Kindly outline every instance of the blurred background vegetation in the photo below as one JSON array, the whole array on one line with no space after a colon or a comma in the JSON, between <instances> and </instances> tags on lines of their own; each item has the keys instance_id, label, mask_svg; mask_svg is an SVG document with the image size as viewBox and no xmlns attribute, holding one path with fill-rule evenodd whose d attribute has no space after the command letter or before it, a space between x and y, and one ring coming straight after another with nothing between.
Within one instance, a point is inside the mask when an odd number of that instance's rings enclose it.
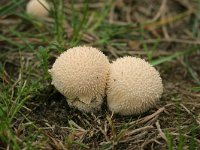
<instances>
[{"instance_id":1,"label":"blurred background vegetation","mask_svg":"<svg viewBox=\"0 0 200 150\"><path fill-rule=\"evenodd\" d=\"M48 17L43 19L32 16L26 13L27 0L1 0L0 3L0 149L88 149L191 149L191 150L200 148L200 132L199 128L200 122L200 54L199 48L200 42L199 35L200 37L200 0L194 0L114 0L49 0L51 7ZM67 49L79 45L90 45L98 48L109 57L110 61L123 56L134 56L142 58L150 62L161 74L164 86L164 92L163 97L156 107L148 112L139 116L130 116L124 117L116 115L113 116L106 108L106 103L103 107L103 111L96 114L86 114L69 107L64 97L55 90L51 85L51 79L48 73L48 70L60 54Z\"/></svg>"}]
</instances>

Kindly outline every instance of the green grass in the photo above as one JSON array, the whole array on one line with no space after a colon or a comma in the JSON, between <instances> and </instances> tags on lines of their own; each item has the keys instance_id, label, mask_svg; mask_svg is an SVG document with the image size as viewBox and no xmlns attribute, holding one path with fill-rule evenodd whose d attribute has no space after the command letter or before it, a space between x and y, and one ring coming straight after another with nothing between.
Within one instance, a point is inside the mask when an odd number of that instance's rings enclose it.
<instances>
[{"instance_id":1,"label":"green grass","mask_svg":"<svg viewBox=\"0 0 200 150\"><path fill-rule=\"evenodd\" d=\"M89 15L88 6L88 2L89 4L88 0L86 0L84 1L83 12L81 13L84 13L80 16L78 12L75 10L74 5L75 1L73 0L72 0L71 7L72 13L73 11L71 18L71 26L73 27L73 31L72 36L68 44L69 44L69 47L73 47L79 44L81 39L83 35L86 30L87 27L86 26Z\"/></svg>"},{"instance_id":2,"label":"green grass","mask_svg":"<svg viewBox=\"0 0 200 150\"><path fill-rule=\"evenodd\" d=\"M199 51L199 47L195 47L191 48L184 50L181 52L177 52L171 55L164 57L159 58L154 60L151 60L151 64L154 66L159 65L163 63L169 62L173 60L178 58L179 57L183 56L187 56L194 52L195 52Z\"/></svg>"},{"instance_id":3,"label":"green grass","mask_svg":"<svg viewBox=\"0 0 200 150\"><path fill-rule=\"evenodd\" d=\"M25 0L11 0L4 5L0 5L0 15L5 17L10 15L12 20L21 20L7 27L3 26L1 29L0 40L3 51L0 55L0 144L6 149L12 149L16 150L21 149L40 149L45 148L48 144L55 148L64 147L70 149L76 148L83 149L89 149L92 144L87 142L90 136L94 141L99 139L99 149L113 149L119 146L124 147L134 143L119 143L128 139L128 133L151 123L150 121L137 125L137 120L153 113L156 109L146 113L141 116L132 116L128 117L110 116L109 113L88 115L84 125L86 134L80 139L77 138L82 136L79 131L80 124L76 122L78 117L84 122L85 113L79 114L72 109L68 115L72 118L66 121L68 135L63 139L55 138L55 136L48 134L55 131L50 131L43 129L43 125L32 121L29 115L33 112L31 104L38 105L47 105L51 102L48 98L55 94L55 90L51 93L46 92L47 88L50 87L51 79L48 71L51 67L52 63L60 53L71 47L86 44L93 45L101 49L109 58L113 59L113 55L109 46L113 47L113 52L116 57L121 57L135 51L129 45L129 41L141 42L139 50L145 53L139 54L134 54L134 56L146 58L153 66L158 67L161 71L167 68L163 68L166 64L170 65L175 62L181 64L182 70L187 71L187 75L193 84L186 88L196 95L200 90L200 81L198 73L190 60L199 50L199 46L193 45L186 46L182 51L178 51L174 50L166 55L154 57L161 43L160 38L156 37L157 41L152 44L144 43L146 37L151 37L151 32L143 27L135 27L138 23L127 22L121 25L109 22L108 17L115 1L111 0L107 1L99 6L92 6L89 0L84 0L78 8L77 1L73 0L66 6L64 1L60 1L52 0L52 10L50 11L51 21L39 20L25 13L24 14ZM169 113L173 115L171 119L172 123L178 123L174 127L179 135L174 135L167 127L163 128L167 141L162 143L166 145L169 150L173 150L176 145L177 150L181 150L188 145L190 150L194 150L198 145L196 139L200 127L194 122L196 118L193 111L192 116L193 123L187 126L191 129L181 129L182 124L181 117L182 110L179 101ZM198 28L199 16L196 12L192 28L194 37L199 37ZM164 93L166 94L162 101L175 104L172 93ZM155 134L156 127L153 130L145 132L145 138L140 140L143 141ZM65 22L68 22L72 30L71 36L68 32ZM94 39L85 43L85 35L90 36ZM163 119L158 115L169 117L165 113L157 115L158 119ZM66 9L71 12L71 17L66 10ZM117 9L114 13L121 13ZM60 122L54 122L57 126ZM108 137L105 141L104 136ZM63 116L57 116L58 119ZM93 118L92 122L89 117ZM157 137L156 134L152 139ZM172 111L176 111L175 115ZM171 91L176 90L172 88ZM166 107L166 113L168 108Z\"/></svg>"},{"instance_id":4,"label":"green grass","mask_svg":"<svg viewBox=\"0 0 200 150\"><path fill-rule=\"evenodd\" d=\"M12 129L14 128L13 123L16 119L16 118L21 112L21 111L25 105L26 101L30 100L33 96L33 95L37 93L40 88L39 83L30 83L26 80L23 79L23 74L24 68L20 67L19 72L17 80L13 83L3 83L0 90L1 90L0 99L0 116L1 114L0 120L1 124L0 125L0 141L1 139L4 144L4 142L8 145L13 149L21 149L22 143L23 142L19 141L16 135L16 131ZM30 135L26 140L30 140L28 141L31 142L31 139L35 137ZM4 67L1 71L1 75L4 76ZM27 144L27 148L31 148L29 146Z\"/></svg>"},{"instance_id":5,"label":"green grass","mask_svg":"<svg viewBox=\"0 0 200 150\"><path fill-rule=\"evenodd\" d=\"M45 48L41 46L42 47L39 47L38 51L36 53L37 56L40 61L40 66L43 70L44 74L43 75L43 80L46 80L50 78L48 71L49 68L48 67L49 51L49 49L47 48Z\"/></svg>"},{"instance_id":6,"label":"green grass","mask_svg":"<svg viewBox=\"0 0 200 150\"><path fill-rule=\"evenodd\" d=\"M59 51L63 51L65 46L64 31L64 22L65 18L64 11L64 3L63 1L59 1L53 0L52 3L53 4L52 15L54 19L54 29L55 33L54 34L56 42L56 45L57 43L59 49L61 50ZM58 11L59 10L61 11Z\"/></svg>"},{"instance_id":7,"label":"green grass","mask_svg":"<svg viewBox=\"0 0 200 150\"><path fill-rule=\"evenodd\" d=\"M153 55L157 49L159 43L159 39L156 39L158 40L154 43L152 48L150 49L149 49L147 44L145 43L142 44L144 50L147 56L148 60L148 61L152 61ZM144 28L141 24L141 34L142 36L141 41L145 40L144 39L144 35L145 33ZM167 58L163 58L159 60L162 61Z\"/></svg>"},{"instance_id":8,"label":"green grass","mask_svg":"<svg viewBox=\"0 0 200 150\"><path fill-rule=\"evenodd\" d=\"M174 120L176 123L176 129L178 132L177 138L175 138L175 135L171 134L169 130L166 129L165 131L165 135L167 139L167 141L168 149L171 150L175 149L182 150L184 149L184 146L188 146L189 149L192 150L196 149L197 145L198 145L196 141L195 142L195 137L197 134L199 127L199 125L192 124L186 128L183 127L182 124L181 116L183 112L181 111L183 111L181 106L182 102L181 103L182 99L179 97L175 96L173 99L173 100L175 103L176 111L176 115ZM192 136L186 136L185 133L187 132ZM195 115L194 117L193 115L193 119L196 119Z\"/></svg>"},{"instance_id":9,"label":"green grass","mask_svg":"<svg viewBox=\"0 0 200 150\"><path fill-rule=\"evenodd\" d=\"M0 16L3 15L4 15L13 11L14 9L19 8L22 3L24 3L24 0L12 0L10 1L5 5L0 8Z\"/></svg>"}]
</instances>

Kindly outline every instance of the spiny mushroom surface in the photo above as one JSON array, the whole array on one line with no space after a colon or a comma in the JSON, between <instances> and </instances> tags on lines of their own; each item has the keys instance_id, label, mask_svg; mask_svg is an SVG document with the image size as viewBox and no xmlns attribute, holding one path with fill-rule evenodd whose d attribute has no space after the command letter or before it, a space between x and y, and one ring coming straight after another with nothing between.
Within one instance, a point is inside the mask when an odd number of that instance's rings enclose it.
<instances>
[{"instance_id":1,"label":"spiny mushroom surface","mask_svg":"<svg viewBox=\"0 0 200 150\"><path fill-rule=\"evenodd\" d=\"M60 55L56 60L52 67L49 71L52 77L52 83L56 88L61 93L66 97L69 105L77 108L80 110L87 112L93 112L100 109L103 99L105 95L106 82L107 82L110 64L106 56L102 52L95 48L83 46L84 47L75 47L68 50Z\"/></svg>"},{"instance_id":2,"label":"spiny mushroom surface","mask_svg":"<svg viewBox=\"0 0 200 150\"><path fill-rule=\"evenodd\" d=\"M138 114L142 113L146 111L155 105L156 101L158 101L162 94L163 90L162 80L161 79L159 74L154 67L153 67L148 63L144 60L139 58L133 57L131 57L127 56L129 57L120 58L115 61L111 64L110 74L107 87L107 101L109 109L113 112L116 113L123 115L127 115Z\"/></svg>"},{"instance_id":3,"label":"spiny mushroom surface","mask_svg":"<svg viewBox=\"0 0 200 150\"><path fill-rule=\"evenodd\" d=\"M50 10L50 6L48 2L45 0L30 0L27 5L26 8L26 12L31 15L38 18L46 18L48 15L49 14L48 10Z\"/></svg>"}]
</instances>

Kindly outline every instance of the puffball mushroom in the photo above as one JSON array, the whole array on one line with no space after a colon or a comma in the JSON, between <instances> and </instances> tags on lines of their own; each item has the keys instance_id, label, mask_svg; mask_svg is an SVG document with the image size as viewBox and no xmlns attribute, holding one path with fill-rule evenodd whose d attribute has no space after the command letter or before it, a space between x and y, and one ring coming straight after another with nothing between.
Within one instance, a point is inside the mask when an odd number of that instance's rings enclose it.
<instances>
[{"instance_id":1,"label":"puffball mushroom","mask_svg":"<svg viewBox=\"0 0 200 150\"><path fill-rule=\"evenodd\" d=\"M163 87L161 78L159 74L154 67L153 67L148 63L144 60L139 58L127 56L126 57L118 59L111 64L110 74L108 82L107 95L107 103L109 108L112 112L117 113L122 115L126 115L139 114L144 112L151 108L158 101L161 96L163 91Z\"/></svg>"},{"instance_id":2,"label":"puffball mushroom","mask_svg":"<svg viewBox=\"0 0 200 150\"><path fill-rule=\"evenodd\" d=\"M68 104L77 108L82 111L87 112L93 112L100 109L101 105L103 101L103 97L105 96L105 90L108 77L109 69L110 65L108 60L106 56L102 52L97 49L92 47L83 46L81 47L75 47L68 50L60 55L56 60L52 67L49 71L52 77L52 83L60 93L67 97Z\"/></svg>"},{"instance_id":3,"label":"puffball mushroom","mask_svg":"<svg viewBox=\"0 0 200 150\"><path fill-rule=\"evenodd\" d=\"M31 15L38 18L46 18L48 15L49 14L48 10L50 10L50 7L49 2L48 4L46 0L30 0L27 5L26 8L26 12Z\"/></svg>"}]
</instances>

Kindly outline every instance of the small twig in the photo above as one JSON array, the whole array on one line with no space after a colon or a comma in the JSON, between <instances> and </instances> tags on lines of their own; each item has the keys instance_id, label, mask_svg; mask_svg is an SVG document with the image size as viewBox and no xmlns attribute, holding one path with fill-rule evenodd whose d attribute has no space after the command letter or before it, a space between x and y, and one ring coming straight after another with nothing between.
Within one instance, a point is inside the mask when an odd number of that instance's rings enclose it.
<instances>
[{"instance_id":1,"label":"small twig","mask_svg":"<svg viewBox=\"0 0 200 150\"><path fill-rule=\"evenodd\" d=\"M167 0L163 0L161 5L157 13L153 19L152 18L152 22L156 21L158 18L159 20L159 18L161 15L165 10Z\"/></svg>"},{"instance_id":2,"label":"small twig","mask_svg":"<svg viewBox=\"0 0 200 150\"><path fill-rule=\"evenodd\" d=\"M200 97L200 94L193 93L183 89L178 88L180 89L178 89L182 94L187 95L189 95L195 97ZM194 106L194 103L193 104Z\"/></svg>"},{"instance_id":3,"label":"small twig","mask_svg":"<svg viewBox=\"0 0 200 150\"><path fill-rule=\"evenodd\" d=\"M180 104L180 105L188 114L192 116L193 120L194 118L195 120L200 126L200 122L195 116L184 104Z\"/></svg>"},{"instance_id":4,"label":"small twig","mask_svg":"<svg viewBox=\"0 0 200 150\"><path fill-rule=\"evenodd\" d=\"M159 109L154 113L150 115L145 117L144 119L140 121L140 123L144 123L150 120L161 113L165 110L165 107L163 107Z\"/></svg>"},{"instance_id":5,"label":"small twig","mask_svg":"<svg viewBox=\"0 0 200 150\"><path fill-rule=\"evenodd\" d=\"M156 116L149 121L148 122L146 125L151 125L155 123L159 116L158 115Z\"/></svg>"},{"instance_id":6,"label":"small twig","mask_svg":"<svg viewBox=\"0 0 200 150\"><path fill-rule=\"evenodd\" d=\"M108 45L108 47L107 45L108 49L115 58L118 58L118 55L116 53L116 49L113 47Z\"/></svg>"},{"instance_id":7,"label":"small twig","mask_svg":"<svg viewBox=\"0 0 200 150\"><path fill-rule=\"evenodd\" d=\"M171 39L159 39L159 42L169 42L182 43L189 44L200 45L200 41L182 39L169 38ZM150 39L146 40L140 41L140 44L147 43L156 43L154 42L158 41L158 39Z\"/></svg>"},{"instance_id":8,"label":"small twig","mask_svg":"<svg viewBox=\"0 0 200 150\"><path fill-rule=\"evenodd\" d=\"M157 140L163 137L159 136L158 136L154 139L147 140L141 145L141 149L143 149L149 144L153 142L155 142L161 145L163 143L158 142Z\"/></svg>"},{"instance_id":9,"label":"small twig","mask_svg":"<svg viewBox=\"0 0 200 150\"><path fill-rule=\"evenodd\" d=\"M139 124L146 123L147 122L161 113L165 110L165 107L163 107L157 110L157 111L150 115L142 118L138 120L131 122L130 121L130 125Z\"/></svg>"},{"instance_id":10,"label":"small twig","mask_svg":"<svg viewBox=\"0 0 200 150\"><path fill-rule=\"evenodd\" d=\"M143 127L136 129L130 132L128 131L127 130L128 134L127 132L125 136L128 136L139 133L140 132L141 132L155 128L152 126L146 126L144 127Z\"/></svg>"},{"instance_id":11,"label":"small twig","mask_svg":"<svg viewBox=\"0 0 200 150\"><path fill-rule=\"evenodd\" d=\"M98 127L101 132L104 136L107 142L109 141L109 137L107 135L107 129L105 132L102 128Z\"/></svg>"},{"instance_id":12,"label":"small twig","mask_svg":"<svg viewBox=\"0 0 200 150\"><path fill-rule=\"evenodd\" d=\"M188 138L192 138L193 139L200 144L200 140L196 138L194 138L190 136L185 134L180 134L183 136ZM176 136L180 136L180 135L179 133L175 133L171 132L170 134Z\"/></svg>"},{"instance_id":13,"label":"small twig","mask_svg":"<svg viewBox=\"0 0 200 150\"><path fill-rule=\"evenodd\" d=\"M138 140L145 137L149 132L147 131L145 131L141 133L134 136L135 137L129 138L118 142L120 143L124 143L136 140Z\"/></svg>"},{"instance_id":14,"label":"small twig","mask_svg":"<svg viewBox=\"0 0 200 150\"><path fill-rule=\"evenodd\" d=\"M159 134L167 143L167 138L160 127L159 120L156 122L156 126L159 132Z\"/></svg>"}]
</instances>

